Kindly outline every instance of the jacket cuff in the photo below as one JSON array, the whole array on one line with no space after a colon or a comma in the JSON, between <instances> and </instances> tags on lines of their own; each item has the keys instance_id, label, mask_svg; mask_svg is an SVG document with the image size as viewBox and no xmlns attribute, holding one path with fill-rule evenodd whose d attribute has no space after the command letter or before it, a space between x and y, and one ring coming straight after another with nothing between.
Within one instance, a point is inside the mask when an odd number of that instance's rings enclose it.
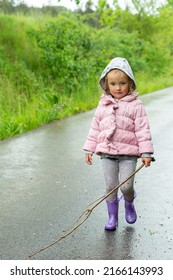
<instances>
[{"instance_id":1,"label":"jacket cuff","mask_svg":"<svg viewBox=\"0 0 173 280\"><path fill-rule=\"evenodd\" d=\"M93 152L91 151L85 150L83 151L89 154L93 155Z\"/></svg>"},{"instance_id":2,"label":"jacket cuff","mask_svg":"<svg viewBox=\"0 0 173 280\"><path fill-rule=\"evenodd\" d=\"M152 156L152 154L150 153L142 153L141 156L143 158L151 158Z\"/></svg>"}]
</instances>

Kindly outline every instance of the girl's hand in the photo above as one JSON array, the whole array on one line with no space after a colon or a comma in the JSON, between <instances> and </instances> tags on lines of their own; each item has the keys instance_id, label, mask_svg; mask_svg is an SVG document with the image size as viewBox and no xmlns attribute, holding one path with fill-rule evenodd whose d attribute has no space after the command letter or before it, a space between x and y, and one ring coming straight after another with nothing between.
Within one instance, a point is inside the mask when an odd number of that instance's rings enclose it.
<instances>
[{"instance_id":1,"label":"girl's hand","mask_svg":"<svg viewBox=\"0 0 173 280\"><path fill-rule=\"evenodd\" d=\"M86 163L90 165L92 165L92 154L88 153L86 153L85 158Z\"/></svg>"},{"instance_id":2,"label":"girl's hand","mask_svg":"<svg viewBox=\"0 0 173 280\"><path fill-rule=\"evenodd\" d=\"M142 161L145 165L145 167L149 167L151 163L152 159L152 157L145 157L147 158L144 157L140 159L142 160Z\"/></svg>"}]
</instances>

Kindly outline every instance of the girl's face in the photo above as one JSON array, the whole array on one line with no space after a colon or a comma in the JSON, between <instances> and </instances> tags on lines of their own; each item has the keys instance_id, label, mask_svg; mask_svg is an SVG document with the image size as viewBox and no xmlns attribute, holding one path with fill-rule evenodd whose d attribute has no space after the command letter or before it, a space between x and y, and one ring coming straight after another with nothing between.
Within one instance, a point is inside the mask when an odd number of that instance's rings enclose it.
<instances>
[{"instance_id":1,"label":"girl's face","mask_svg":"<svg viewBox=\"0 0 173 280\"><path fill-rule=\"evenodd\" d=\"M125 73L120 70L111 70L107 75L107 84L109 92L114 98L119 99L123 98L125 96L129 93L130 89L130 82L129 78Z\"/></svg>"}]
</instances>

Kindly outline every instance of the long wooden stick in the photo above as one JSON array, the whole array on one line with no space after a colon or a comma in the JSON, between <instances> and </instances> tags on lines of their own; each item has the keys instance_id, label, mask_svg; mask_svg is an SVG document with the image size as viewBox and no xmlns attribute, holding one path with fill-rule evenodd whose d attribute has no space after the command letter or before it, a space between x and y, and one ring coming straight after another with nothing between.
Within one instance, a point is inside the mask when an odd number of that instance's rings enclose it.
<instances>
[{"instance_id":1,"label":"long wooden stick","mask_svg":"<svg viewBox=\"0 0 173 280\"><path fill-rule=\"evenodd\" d=\"M27 259L29 259L41 252L48 249L59 242L63 239L65 238L73 232L78 228L88 219L92 212L98 205L110 195L114 192L124 184L138 172L144 165L144 163L142 163L128 178L118 185L107 194L99 198L95 201L90 204L87 209L83 212L82 213L76 221L73 227L70 229L65 230L66 233L59 238L48 245L36 251L27 257Z\"/></svg>"}]
</instances>

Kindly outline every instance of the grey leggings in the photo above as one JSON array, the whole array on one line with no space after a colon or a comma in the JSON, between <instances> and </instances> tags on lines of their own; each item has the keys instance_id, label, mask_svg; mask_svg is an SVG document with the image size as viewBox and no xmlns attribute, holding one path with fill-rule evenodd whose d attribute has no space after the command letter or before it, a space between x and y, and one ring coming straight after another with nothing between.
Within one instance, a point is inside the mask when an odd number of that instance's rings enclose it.
<instances>
[{"instance_id":1,"label":"grey leggings","mask_svg":"<svg viewBox=\"0 0 173 280\"><path fill-rule=\"evenodd\" d=\"M108 158L102 157L103 170L105 178L106 186L106 194L108 193L114 188L128 177L135 171L137 162L137 158L135 157L126 157L120 156L117 158ZM134 198L134 190L133 186L134 182L134 175L132 178L120 187L121 191L126 199L130 201ZM106 200L113 201L117 196L118 190L106 198L108 199Z\"/></svg>"}]
</instances>

